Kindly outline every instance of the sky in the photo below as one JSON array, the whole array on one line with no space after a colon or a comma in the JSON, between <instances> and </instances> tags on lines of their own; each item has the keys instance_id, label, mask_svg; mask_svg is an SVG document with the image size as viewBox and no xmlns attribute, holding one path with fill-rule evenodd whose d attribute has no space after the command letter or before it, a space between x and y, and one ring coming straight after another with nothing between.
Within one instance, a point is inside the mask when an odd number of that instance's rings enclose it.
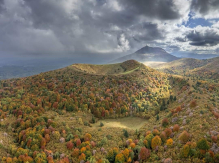
<instances>
[{"instance_id":1,"label":"sky","mask_svg":"<svg viewBox=\"0 0 219 163\"><path fill-rule=\"evenodd\" d=\"M219 0L0 0L0 57L3 59L11 59L18 60L22 58L70 57L80 58L81 61L94 62L109 60L132 53L146 45L163 48L168 52L175 55L202 54L219 54Z\"/></svg>"}]
</instances>

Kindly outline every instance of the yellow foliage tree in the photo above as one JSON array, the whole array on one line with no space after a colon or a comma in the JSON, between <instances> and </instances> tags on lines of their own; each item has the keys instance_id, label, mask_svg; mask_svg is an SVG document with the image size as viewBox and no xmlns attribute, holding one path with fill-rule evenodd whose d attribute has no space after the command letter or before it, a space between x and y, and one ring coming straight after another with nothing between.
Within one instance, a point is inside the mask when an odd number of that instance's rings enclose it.
<instances>
[{"instance_id":1,"label":"yellow foliage tree","mask_svg":"<svg viewBox=\"0 0 219 163\"><path fill-rule=\"evenodd\" d=\"M167 140L166 144L169 148L170 147L173 145L173 140L171 138Z\"/></svg>"},{"instance_id":2,"label":"yellow foliage tree","mask_svg":"<svg viewBox=\"0 0 219 163\"><path fill-rule=\"evenodd\" d=\"M183 157L188 157L190 150L190 149L189 145L184 145L181 152L183 153L181 153Z\"/></svg>"},{"instance_id":3,"label":"yellow foliage tree","mask_svg":"<svg viewBox=\"0 0 219 163\"><path fill-rule=\"evenodd\" d=\"M116 155L115 159L115 163L124 163L125 161L124 155L121 153L120 153Z\"/></svg>"},{"instance_id":4,"label":"yellow foliage tree","mask_svg":"<svg viewBox=\"0 0 219 163\"><path fill-rule=\"evenodd\" d=\"M128 160L129 156L129 150L126 148L123 152L123 154L125 158L125 160Z\"/></svg>"},{"instance_id":5,"label":"yellow foliage tree","mask_svg":"<svg viewBox=\"0 0 219 163\"><path fill-rule=\"evenodd\" d=\"M157 147L155 146L160 146L161 144L161 138L159 136L155 136L152 140L151 145L152 149L155 149Z\"/></svg>"}]
</instances>

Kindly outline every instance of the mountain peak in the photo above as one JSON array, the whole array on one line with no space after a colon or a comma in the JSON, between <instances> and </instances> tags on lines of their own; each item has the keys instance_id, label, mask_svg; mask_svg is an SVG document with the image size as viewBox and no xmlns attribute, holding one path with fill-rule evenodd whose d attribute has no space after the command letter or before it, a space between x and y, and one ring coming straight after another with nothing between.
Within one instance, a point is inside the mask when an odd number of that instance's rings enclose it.
<instances>
[{"instance_id":1,"label":"mountain peak","mask_svg":"<svg viewBox=\"0 0 219 163\"><path fill-rule=\"evenodd\" d=\"M151 47L147 45L146 45L134 53L117 59L112 62L115 63L122 62L124 61L133 59L134 60L141 62L153 61L156 62L167 62L172 61L178 59L178 58L168 53L163 49L159 47Z\"/></svg>"},{"instance_id":2,"label":"mountain peak","mask_svg":"<svg viewBox=\"0 0 219 163\"><path fill-rule=\"evenodd\" d=\"M147 53L153 53L156 52L154 53L158 52L167 53L165 50L159 47L151 47L147 45L143 47L134 53L140 54Z\"/></svg>"}]
</instances>

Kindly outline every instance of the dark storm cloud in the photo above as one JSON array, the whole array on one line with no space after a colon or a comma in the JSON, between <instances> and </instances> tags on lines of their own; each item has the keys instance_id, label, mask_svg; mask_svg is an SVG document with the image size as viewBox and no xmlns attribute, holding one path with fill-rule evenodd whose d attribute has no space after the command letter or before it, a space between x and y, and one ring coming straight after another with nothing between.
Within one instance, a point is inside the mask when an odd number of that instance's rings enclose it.
<instances>
[{"instance_id":1,"label":"dark storm cloud","mask_svg":"<svg viewBox=\"0 0 219 163\"><path fill-rule=\"evenodd\" d=\"M60 4L60 2L48 0L49 1L41 0L24 0L25 3L31 8L31 12L30 16L32 17L33 22L37 29L38 28L48 28L55 27L55 25L61 26L65 26L69 24L70 19L66 14L65 10Z\"/></svg>"},{"instance_id":2,"label":"dark storm cloud","mask_svg":"<svg viewBox=\"0 0 219 163\"><path fill-rule=\"evenodd\" d=\"M136 1L132 0L120 0L118 1L125 5L126 10L134 15L141 15L149 17L156 18L160 20L169 20L181 18L179 13L174 5L173 0L140 0Z\"/></svg>"},{"instance_id":3,"label":"dark storm cloud","mask_svg":"<svg viewBox=\"0 0 219 163\"><path fill-rule=\"evenodd\" d=\"M190 8L190 3L181 4L180 0L94 0L6 0L0 0L0 17L1 15L0 24L1 28L0 32L1 36L0 48L0 52L21 54L44 55L49 55L53 54L60 55L80 55L85 57L103 55L101 56L117 55L123 55L137 50L146 44L154 46L168 47L171 41L178 41L182 43L186 41L183 37L173 38L171 32L180 33L180 28L171 31L168 25L176 24L187 18L186 17ZM199 7L195 7L193 1L191 9L199 11ZM190 37L191 44L200 43L192 40L193 35ZM208 40L209 46L213 44ZM176 47L171 49L177 50ZM167 38L171 36L171 40ZM163 24L169 24L166 26ZM180 36L180 34L175 35Z\"/></svg>"},{"instance_id":4,"label":"dark storm cloud","mask_svg":"<svg viewBox=\"0 0 219 163\"><path fill-rule=\"evenodd\" d=\"M4 0L0 0L0 15L3 9L4 9L3 4L4 6Z\"/></svg>"},{"instance_id":5,"label":"dark storm cloud","mask_svg":"<svg viewBox=\"0 0 219 163\"><path fill-rule=\"evenodd\" d=\"M150 41L158 39L164 39L163 31L164 33L164 31L158 29L158 28L157 24L155 24L147 22L148 23L143 23L139 25L134 26L129 29L132 31L138 31L134 34L134 38L138 40L139 41Z\"/></svg>"},{"instance_id":6,"label":"dark storm cloud","mask_svg":"<svg viewBox=\"0 0 219 163\"><path fill-rule=\"evenodd\" d=\"M219 11L219 1L217 0L192 0L191 9L195 12L197 12L203 15L206 14L207 14L212 11L216 11L215 10Z\"/></svg>"},{"instance_id":7,"label":"dark storm cloud","mask_svg":"<svg viewBox=\"0 0 219 163\"><path fill-rule=\"evenodd\" d=\"M195 30L188 33L186 37L190 41L190 45L197 46L214 46L218 44L219 44L219 36L217 32L209 29L207 30L199 31L195 31Z\"/></svg>"},{"instance_id":8,"label":"dark storm cloud","mask_svg":"<svg viewBox=\"0 0 219 163\"><path fill-rule=\"evenodd\" d=\"M31 10L25 19L33 23L34 29L40 29L51 32L56 40L64 50L64 53L93 53L101 51L98 47L105 49L116 49L121 43L115 40L123 33L125 34L126 38L132 47L136 45L137 42L142 42L143 44L146 42L165 38L164 31L158 29L157 24L149 21L159 20L157 21L171 20L180 18L178 11L172 0L160 1L162 0L146 0L148 1L141 0L137 2L130 0L111 0L113 1L103 0L90 1L86 0L82 1L72 0L60 1L46 0L24 0L24 4ZM70 9L66 9L67 5ZM148 19L148 23L144 21ZM117 29L113 29L116 25ZM68 2L70 4L64 4Z\"/></svg>"}]
</instances>

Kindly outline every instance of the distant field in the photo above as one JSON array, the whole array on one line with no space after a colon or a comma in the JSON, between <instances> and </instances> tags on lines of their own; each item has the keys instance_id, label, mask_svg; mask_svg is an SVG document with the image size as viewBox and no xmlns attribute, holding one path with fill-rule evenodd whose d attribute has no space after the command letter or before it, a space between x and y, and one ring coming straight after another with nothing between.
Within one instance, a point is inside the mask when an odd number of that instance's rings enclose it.
<instances>
[{"instance_id":1,"label":"distant field","mask_svg":"<svg viewBox=\"0 0 219 163\"><path fill-rule=\"evenodd\" d=\"M167 62L160 62L150 61L146 61L148 62L143 62L144 65L154 68L156 68L157 65L158 67L158 65L166 63Z\"/></svg>"},{"instance_id":2,"label":"distant field","mask_svg":"<svg viewBox=\"0 0 219 163\"><path fill-rule=\"evenodd\" d=\"M101 122L104 124L104 127L115 127L131 129L136 130L136 129L139 130L144 124L148 122L149 121L141 118L135 117L124 117L126 118L114 119L109 119L101 120L94 124L93 123L93 127L99 127Z\"/></svg>"}]
</instances>

